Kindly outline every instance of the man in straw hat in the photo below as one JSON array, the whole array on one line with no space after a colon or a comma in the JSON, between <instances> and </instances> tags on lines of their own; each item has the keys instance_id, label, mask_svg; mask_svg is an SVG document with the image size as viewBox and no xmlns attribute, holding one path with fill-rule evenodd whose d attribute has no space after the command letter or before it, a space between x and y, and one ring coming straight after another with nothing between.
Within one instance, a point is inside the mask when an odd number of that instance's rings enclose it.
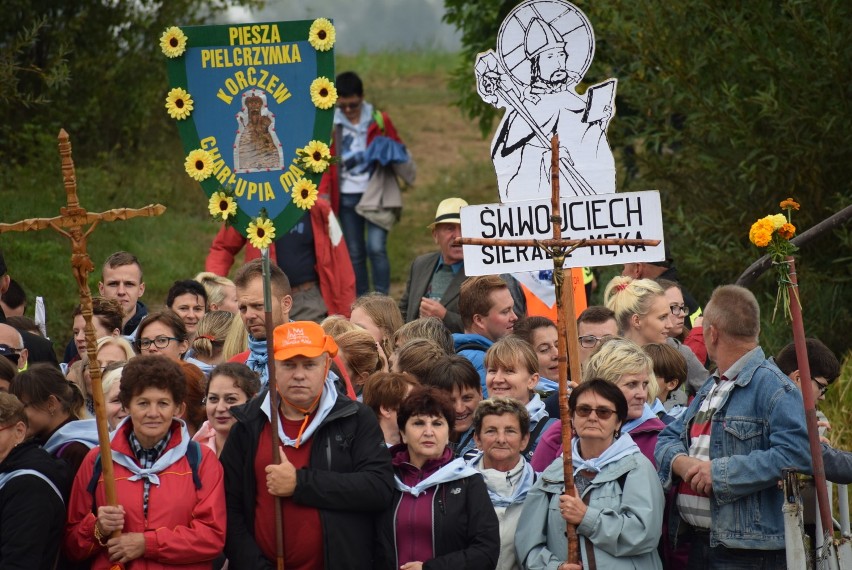
<instances>
[{"instance_id":1,"label":"man in straw hat","mask_svg":"<svg viewBox=\"0 0 852 570\"><path fill-rule=\"evenodd\" d=\"M274 330L275 386L280 396L279 413L280 464L273 464L269 391L232 412L237 420L220 458L224 466L228 515L228 530L225 552L233 568L272 568L276 550L274 496L282 497L284 559L286 568L322 568L373 569L374 518L391 504L393 477L389 454L376 418L369 408L338 393L329 375L331 360L338 350L335 341L315 322L301 321L283 324Z\"/></svg>"},{"instance_id":2,"label":"man in straw hat","mask_svg":"<svg viewBox=\"0 0 852 570\"><path fill-rule=\"evenodd\" d=\"M454 240L461 236L460 210L468 204L463 198L453 197L441 201L437 208L434 221L428 226L439 251L421 255L412 262L405 290L399 304L400 310L407 323L421 317L436 317L442 320L445 326L453 333L464 333L464 328L458 306L460 286L467 277L464 271L462 246L453 244ZM522 292L516 280L507 274L501 275L507 283L515 303L515 311L519 318L526 315L526 303Z\"/></svg>"}]
</instances>

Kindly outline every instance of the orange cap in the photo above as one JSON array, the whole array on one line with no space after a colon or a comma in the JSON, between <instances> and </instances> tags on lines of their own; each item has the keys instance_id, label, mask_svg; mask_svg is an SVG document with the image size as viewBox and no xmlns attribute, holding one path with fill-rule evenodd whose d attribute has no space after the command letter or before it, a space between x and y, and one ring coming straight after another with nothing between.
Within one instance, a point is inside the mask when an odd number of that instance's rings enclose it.
<instances>
[{"instance_id":1,"label":"orange cap","mask_svg":"<svg viewBox=\"0 0 852 570\"><path fill-rule=\"evenodd\" d=\"M338 348L333 338L325 333L321 326L314 322L308 321L298 321L284 324L274 328L273 339L274 359L279 360L287 360L296 356L303 356L311 358L327 353L333 357L337 354Z\"/></svg>"}]
</instances>

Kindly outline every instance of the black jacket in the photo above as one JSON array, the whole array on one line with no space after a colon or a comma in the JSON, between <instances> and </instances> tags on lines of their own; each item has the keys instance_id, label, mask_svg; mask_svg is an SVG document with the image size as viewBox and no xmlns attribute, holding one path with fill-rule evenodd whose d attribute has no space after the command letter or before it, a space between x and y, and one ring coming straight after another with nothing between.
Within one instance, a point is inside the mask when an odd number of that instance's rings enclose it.
<instances>
[{"instance_id":1,"label":"black jacket","mask_svg":"<svg viewBox=\"0 0 852 570\"><path fill-rule=\"evenodd\" d=\"M491 570L496 567L500 552L499 522L482 476L477 474L457 480L438 485L433 497L433 532L434 558L424 562L423 570ZM377 560L376 569L393 570L398 569L395 535L395 521L397 509L403 493L395 488L393 504L382 517L376 556Z\"/></svg>"},{"instance_id":2,"label":"black jacket","mask_svg":"<svg viewBox=\"0 0 852 570\"><path fill-rule=\"evenodd\" d=\"M325 567L331 569L373 570L372 552L374 547L376 520L389 505L392 497L393 473L383 434L373 413L368 407L339 395L335 405L312 437L310 467L298 470L294 502L319 509L323 535ZM224 468L228 520L225 550L231 570L273 569L273 561L266 559L254 539L256 483L254 464L260 434L268 419L260 408L264 393L243 406L231 409L236 419L220 458Z\"/></svg>"},{"instance_id":3,"label":"black jacket","mask_svg":"<svg viewBox=\"0 0 852 570\"><path fill-rule=\"evenodd\" d=\"M0 567L5 569L36 570L52 570L56 561L65 521L65 505L54 489L42 478L30 474L10 478L0 490ZM15 447L0 465L0 476L22 469L34 470L46 476L59 491L66 486L63 466L35 443L27 440Z\"/></svg>"}]
</instances>

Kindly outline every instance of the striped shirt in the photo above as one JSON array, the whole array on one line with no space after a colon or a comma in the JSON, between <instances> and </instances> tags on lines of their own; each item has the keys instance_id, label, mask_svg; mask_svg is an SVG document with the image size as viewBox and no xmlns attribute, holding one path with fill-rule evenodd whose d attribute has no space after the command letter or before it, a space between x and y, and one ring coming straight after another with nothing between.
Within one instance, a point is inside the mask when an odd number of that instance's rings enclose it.
<instances>
[{"instance_id":1,"label":"striped shirt","mask_svg":"<svg viewBox=\"0 0 852 570\"><path fill-rule=\"evenodd\" d=\"M713 375L715 383L701 404L698 411L692 421L688 426L690 441L688 456L703 461L711 461L710 451L712 419L717 410L723 406L735 386L735 380L748 360L749 352L738 360L719 378L718 371ZM680 481L676 503L680 513L685 522L697 528L710 529L711 522L710 497L704 494L695 492L686 481Z\"/></svg>"}]
</instances>

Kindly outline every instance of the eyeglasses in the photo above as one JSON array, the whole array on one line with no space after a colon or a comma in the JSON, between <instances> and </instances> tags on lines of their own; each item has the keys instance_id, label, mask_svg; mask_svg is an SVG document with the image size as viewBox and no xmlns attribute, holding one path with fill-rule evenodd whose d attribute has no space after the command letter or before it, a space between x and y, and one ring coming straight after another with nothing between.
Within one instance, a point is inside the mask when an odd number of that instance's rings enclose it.
<instances>
[{"instance_id":1,"label":"eyeglasses","mask_svg":"<svg viewBox=\"0 0 852 570\"><path fill-rule=\"evenodd\" d=\"M830 386L829 384L824 384L820 382L813 378L812 377L812 381L819 386L819 395L822 396L827 392Z\"/></svg>"},{"instance_id":2,"label":"eyeglasses","mask_svg":"<svg viewBox=\"0 0 852 570\"><path fill-rule=\"evenodd\" d=\"M159 336L153 339L142 338L138 342L138 344L141 349L146 350L150 348L152 344L159 349L164 349L168 346L171 341L175 341L179 342L181 339L175 337Z\"/></svg>"},{"instance_id":3,"label":"eyeglasses","mask_svg":"<svg viewBox=\"0 0 852 570\"><path fill-rule=\"evenodd\" d=\"M670 307L671 313L675 316L686 315L688 310L685 304L678 305L673 303Z\"/></svg>"},{"instance_id":4,"label":"eyeglasses","mask_svg":"<svg viewBox=\"0 0 852 570\"><path fill-rule=\"evenodd\" d=\"M613 335L605 335L601 337L598 337L594 335L585 335L579 337L579 341L581 346L588 349L596 347L597 345L610 339Z\"/></svg>"},{"instance_id":5,"label":"eyeglasses","mask_svg":"<svg viewBox=\"0 0 852 570\"><path fill-rule=\"evenodd\" d=\"M587 405L580 405L573 411L579 416L585 418L590 416L593 411L600 420L608 420L615 412L615 410L601 407L594 408Z\"/></svg>"},{"instance_id":6,"label":"eyeglasses","mask_svg":"<svg viewBox=\"0 0 852 570\"><path fill-rule=\"evenodd\" d=\"M14 422L10 424L1 428L0 427L0 432L1 432L16 426L18 422Z\"/></svg>"}]
</instances>

